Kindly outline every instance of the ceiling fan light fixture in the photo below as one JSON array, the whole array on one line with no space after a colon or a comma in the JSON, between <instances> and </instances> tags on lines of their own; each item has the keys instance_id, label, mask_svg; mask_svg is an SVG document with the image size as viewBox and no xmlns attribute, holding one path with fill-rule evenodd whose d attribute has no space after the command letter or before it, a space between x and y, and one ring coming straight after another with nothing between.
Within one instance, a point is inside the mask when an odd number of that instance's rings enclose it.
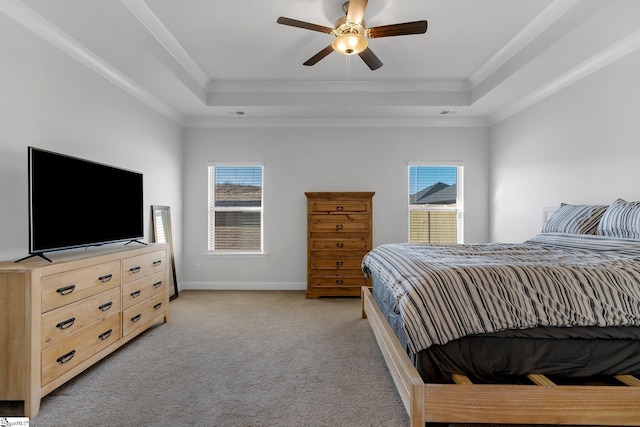
<instances>
[{"instance_id":1,"label":"ceiling fan light fixture","mask_svg":"<svg viewBox=\"0 0 640 427\"><path fill-rule=\"evenodd\" d=\"M339 35L333 40L332 45L333 49L337 52L344 55L353 55L358 54L365 50L368 46L368 42L365 37L359 34L351 33L348 33Z\"/></svg>"},{"instance_id":2,"label":"ceiling fan light fixture","mask_svg":"<svg viewBox=\"0 0 640 427\"><path fill-rule=\"evenodd\" d=\"M427 30L427 21L425 20L371 27L367 27L364 16L368 0L348 0L343 5L344 16L335 21L333 28L281 16L276 21L280 24L333 35L335 37L331 45L327 46L303 63L306 67L314 65L334 51L340 54L349 56L357 54L372 71L380 68L383 64L380 60L368 46L368 39L417 34L424 34Z\"/></svg>"}]
</instances>

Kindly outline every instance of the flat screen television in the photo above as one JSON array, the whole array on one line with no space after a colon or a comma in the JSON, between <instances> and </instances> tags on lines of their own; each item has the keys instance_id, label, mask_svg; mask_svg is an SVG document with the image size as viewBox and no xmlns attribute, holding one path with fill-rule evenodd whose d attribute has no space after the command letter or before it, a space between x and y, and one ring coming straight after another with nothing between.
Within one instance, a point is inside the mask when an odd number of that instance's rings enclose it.
<instances>
[{"instance_id":1,"label":"flat screen television","mask_svg":"<svg viewBox=\"0 0 640 427\"><path fill-rule=\"evenodd\" d=\"M43 254L46 252L126 241L135 241L143 237L143 175L137 172L32 147L28 147L29 213L29 253L33 256L37 255L47 259Z\"/></svg>"}]
</instances>

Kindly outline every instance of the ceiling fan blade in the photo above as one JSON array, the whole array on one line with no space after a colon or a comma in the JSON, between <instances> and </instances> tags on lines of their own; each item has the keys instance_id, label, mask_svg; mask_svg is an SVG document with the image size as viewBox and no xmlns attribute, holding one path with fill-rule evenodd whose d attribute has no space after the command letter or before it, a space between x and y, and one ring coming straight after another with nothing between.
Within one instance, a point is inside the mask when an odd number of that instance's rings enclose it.
<instances>
[{"instance_id":1,"label":"ceiling fan blade","mask_svg":"<svg viewBox=\"0 0 640 427\"><path fill-rule=\"evenodd\" d=\"M375 70L381 67L383 64L377 56L372 52L370 48L367 47L366 49L358 54L371 70Z\"/></svg>"},{"instance_id":2,"label":"ceiling fan blade","mask_svg":"<svg viewBox=\"0 0 640 427\"><path fill-rule=\"evenodd\" d=\"M347 19L350 23L354 24L359 25L363 19L368 0L350 0L349 3L347 15Z\"/></svg>"},{"instance_id":3,"label":"ceiling fan blade","mask_svg":"<svg viewBox=\"0 0 640 427\"><path fill-rule=\"evenodd\" d=\"M325 48L309 59L305 62L304 61L303 65L308 66L312 66L328 55L334 50L331 44Z\"/></svg>"},{"instance_id":4,"label":"ceiling fan blade","mask_svg":"<svg viewBox=\"0 0 640 427\"><path fill-rule=\"evenodd\" d=\"M276 20L278 24L286 25L294 27L316 31L324 33L329 34L333 31L333 28L328 27L306 22L289 18L284 17L280 17Z\"/></svg>"},{"instance_id":5,"label":"ceiling fan blade","mask_svg":"<svg viewBox=\"0 0 640 427\"><path fill-rule=\"evenodd\" d=\"M421 34L426 33L428 24L426 20L411 22L389 25L373 27L368 29L368 38L375 38L395 36L417 34Z\"/></svg>"}]
</instances>

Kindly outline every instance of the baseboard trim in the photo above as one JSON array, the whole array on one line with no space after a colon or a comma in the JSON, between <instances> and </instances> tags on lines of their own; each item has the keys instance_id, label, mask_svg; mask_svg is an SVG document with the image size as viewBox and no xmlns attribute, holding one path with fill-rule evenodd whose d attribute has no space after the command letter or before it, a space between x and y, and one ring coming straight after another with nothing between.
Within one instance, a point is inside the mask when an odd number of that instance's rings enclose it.
<instances>
[{"instance_id":1,"label":"baseboard trim","mask_svg":"<svg viewBox=\"0 0 640 427\"><path fill-rule=\"evenodd\" d=\"M306 282L179 282L179 290L306 290Z\"/></svg>"}]
</instances>

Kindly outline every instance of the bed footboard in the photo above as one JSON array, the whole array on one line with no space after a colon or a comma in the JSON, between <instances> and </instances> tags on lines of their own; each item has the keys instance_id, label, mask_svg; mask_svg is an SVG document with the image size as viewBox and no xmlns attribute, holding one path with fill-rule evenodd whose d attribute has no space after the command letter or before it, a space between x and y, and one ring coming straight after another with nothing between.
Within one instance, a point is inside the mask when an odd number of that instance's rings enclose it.
<instances>
[{"instance_id":1,"label":"bed footboard","mask_svg":"<svg viewBox=\"0 0 640 427\"><path fill-rule=\"evenodd\" d=\"M542 375L530 375L533 385L495 384L475 384L461 376L458 384L425 384L396 337L367 287L362 287L362 301L363 317L367 317L402 401L409 415L412 427L423 426L427 423L567 424L580 425L640 425L640 381L631 375L617 376L620 386L556 385Z\"/></svg>"},{"instance_id":2,"label":"bed footboard","mask_svg":"<svg viewBox=\"0 0 640 427\"><path fill-rule=\"evenodd\" d=\"M424 383L418 372L411 362L374 299L368 287L362 287L362 293L363 317L367 317L402 401L411 419L411 426L424 426Z\"/></svg>"}]
</instances>

